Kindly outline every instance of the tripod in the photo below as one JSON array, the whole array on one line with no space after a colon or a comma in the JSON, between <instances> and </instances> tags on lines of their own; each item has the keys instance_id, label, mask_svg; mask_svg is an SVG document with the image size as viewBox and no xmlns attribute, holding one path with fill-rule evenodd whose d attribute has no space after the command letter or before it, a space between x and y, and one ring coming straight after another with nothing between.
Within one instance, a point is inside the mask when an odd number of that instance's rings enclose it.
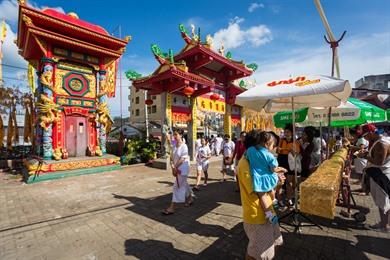
<instances>
[{"instance_id":1,"label":"tripod","mask_svg":"<svg viewBox=\"0 0 390 260\"><path fill-rule=\"evenodd\" d=\"M322 230L323 228L319 225L317 224L308 217L302 214L299 209L298 206L298 178L297 174L296 145L296 139L295 118L294 97L291 98L292 108L292 114L293 136L293 143L294 165L295 163L294 172L295 185L294 194L294 198L295 200L294 205L294 209L285 215L278 219L282 220L285 219L292 217L294 222L290 223L280 222L282 223L295 228L294 231L299 233L301 227L310 226L315 226L321 229ZM303 224L301 221L299 217L303 218L311 224Z\"/></svg>"},{"instance_id":2,"label":"tripod","mask_svg":"<svg viewBox=\"0 0 390 260\"><path fill-rule=\"evenodd\" d=\"M323 228L318 224L313 221L313 220L306 216L301 213L297 206L298 202L296 201L295 200L294 208L293 210L283 216L279 218L280 224L284 223L283 224L294 227L294 233L300 233L301 231L300 227L306 227L315 226L323 230ZM281 221L284 219L289 219L287 218L291 218L293 219L292 223L284 222ZM306 220L310 224L303 224L299 217L300 217Z\"/></svg>"}]
</instances>

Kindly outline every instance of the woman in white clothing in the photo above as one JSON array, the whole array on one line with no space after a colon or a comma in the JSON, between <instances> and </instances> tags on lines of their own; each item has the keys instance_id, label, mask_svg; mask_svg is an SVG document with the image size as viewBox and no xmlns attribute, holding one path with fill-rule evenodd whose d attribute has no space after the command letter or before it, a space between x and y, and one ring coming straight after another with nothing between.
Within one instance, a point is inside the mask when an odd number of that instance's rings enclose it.
<instances>
[{"instance_id":1,"label":"woman in white clothing","mask_svg":"<svg viewBox=\"0 0 390 260\"><path fill-rule=\"evenodd\" d=\"M195 187L192 189L197 190L199 190L199 186L201 181L202 173L204 174L204 186L206 186L207 185L208 175L209 159L211 158L211 151L205 139L206 138L201 138L201 145L198 149L196 160L197 164L196 163L197 169L197 181Z\"/></svg>"},{"instance_id":2,"label":"woman in white clothing","mask_svg":"<svg viewBox=\"0 0 390 260\"><path fill-rule=\"evenodd\" d=\"M173 187L173 192L172 201L170 205L163 213L165 215L169 215L175 213L175 203L185 203L186 206L190 206L193 202L191 189L187 181L187 179L190 169L189 157L188 153L188 149L187 145L183 141L183 130L179 129L173 132L173 136L176 144L173 148L173 153L171 157L171 162L172 172L175 179Z\"/></svg>"}]
</instances>

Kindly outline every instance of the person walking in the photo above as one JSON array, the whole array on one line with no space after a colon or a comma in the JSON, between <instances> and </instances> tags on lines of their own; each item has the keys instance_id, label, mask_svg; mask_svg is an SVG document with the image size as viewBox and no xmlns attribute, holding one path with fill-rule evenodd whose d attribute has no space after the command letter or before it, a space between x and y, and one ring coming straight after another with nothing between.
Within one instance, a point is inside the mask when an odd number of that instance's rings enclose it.
<instances>
[{"instance_id":1,"label":"person walking","mask_svg":"<svg viewBox=\"0 0 390 260\"><path fill-rule=\"evenodd\" d=\"M249 162L246 158L246 156L242 156L238 164L237 177L240 188L240 194L243 213L242 217L243 221L244 230L249 240L246 253L246 259L250 260L255 259L273 259L275 255L275 247L282 244L283 240L278 222L274 225L268 221L262 208L259 195L253 190L253 182L250 171L250 166ZM258 145L257 138L258 133L255 130L248 133L244 143L246 149ZM270 194L265 195L268 204L272 204L272 200Z\"/></svg>"},{"instance_id":2,"label":"person walking","mask_svg":"<svg viewBox=\"0 0 390 260\"><path fill-rule=\"evenodd\" d=\"M191 206L193 202L192 193L191 189L187 181L187 179L190 169L190 165L189 158L188 149L187 145L183 141L183 129L177 129L173 131L173 136L175 141L175 145L173 148L173 154L171 157L171 161L172 173L175 178L173 187L173 191L172 200L169 207L163 211L163 215L172 215L175 211L175 203L185 203L185 206Z\"/></svg>"},{"instance_id":3,"label":"person walking","mask_svg":"<svg viewBox=\"0 0 390 260\"><path fill-rule=\"evenodd\" d=\"M218 156L220 155L223 141L223 139L219 133L215 139L215 155Z\"/></svg>"},{"instance_id":4,"label":"person walking","mask_svg":"<svg viewBox=\"0 0 390 260\"><path fill-rule=\"evenodd\" d=\"M226 175L228 170L234 171L233 153L235 148L235 145L233 141L231 141L230 136L229 134L225 134L223 143L222 144L222 151L223 155L222 166L221 172L223 176L222 181L226 181Z\"/></svg>"},{"instance_id":5,"label":"person walking","mask_svg":"<svg viewBox=\"0 0 390 260\"><path fill-rule=\"evenodd\" d=\"M211 158L211 151L209 147L205 138L201 138L201 145L198 149L198 151L196 159L197 181L194 190L199 190L199 186L201 181L202 174L204 174L204 186L207 186L208 176L209 159Z\"/></svg>"}]
</instances>

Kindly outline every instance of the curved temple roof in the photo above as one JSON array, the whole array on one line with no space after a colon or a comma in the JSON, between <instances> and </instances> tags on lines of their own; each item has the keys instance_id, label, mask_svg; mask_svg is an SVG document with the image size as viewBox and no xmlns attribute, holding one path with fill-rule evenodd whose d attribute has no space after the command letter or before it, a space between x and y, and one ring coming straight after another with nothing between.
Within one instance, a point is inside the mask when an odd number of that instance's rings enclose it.
<instances>
[{"instance_id":1,"label":"curved temple roof","mask_svg":"<svg viewBox=\"0 0 390 260\"><path fill-rule=\"evenodd\" d=\"M105 29L100 26L96 25L80 19L72 13L66 14L60 12L54 9L48 8L41 11L46 14L62 20L73 24L79 26L86 28L97 33L108 35L110 34L105 30Z\"/></svg>"}]
</instances>

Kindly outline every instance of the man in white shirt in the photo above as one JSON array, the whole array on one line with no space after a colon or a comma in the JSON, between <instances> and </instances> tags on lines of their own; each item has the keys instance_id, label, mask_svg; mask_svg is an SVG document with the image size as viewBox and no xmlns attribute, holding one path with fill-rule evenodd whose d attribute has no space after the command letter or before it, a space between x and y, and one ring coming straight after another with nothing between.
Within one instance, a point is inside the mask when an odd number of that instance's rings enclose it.
<instances>
[{"instance_id":1,"label":"man in white shirt","mask_svg":"<svg viewBox=\"0 0 390 260\"><path fill-rule=\"evenodd\" d=\"M223 155L222 168L221 172L223 175L223 177L222 181L226 181L226 175L228 170L234 171L233 155L235 147L235 145L233 141L231 140L229 135L227 134L225 134L223 143L222 144L222 151Z\"/></svg>"},{"instance_id":2,"label":"man in white shirt","mask_svg":"<svg viewBox=\"0 0 390 260\"><path fill-rule=\"evenodd\" d=\"M195 153L194 157L196 160L198 152L198 151L201 146L202 146L201 143L201 139L202 137L199 133L197 136L197 140L195 142Z\"/></svg>"},{"instance_id":3,"label":"man in white shirt","mask_svg":"<svg viewBox=\"0 0 390 260\"><path fill-rule=\"evenodd\" d=\"M219 156L221 152L221 148L223 141L223 139L219 133L217 137L216 136L215 145L215 152L216 156Z\"/></svg>"}]
</instances>

